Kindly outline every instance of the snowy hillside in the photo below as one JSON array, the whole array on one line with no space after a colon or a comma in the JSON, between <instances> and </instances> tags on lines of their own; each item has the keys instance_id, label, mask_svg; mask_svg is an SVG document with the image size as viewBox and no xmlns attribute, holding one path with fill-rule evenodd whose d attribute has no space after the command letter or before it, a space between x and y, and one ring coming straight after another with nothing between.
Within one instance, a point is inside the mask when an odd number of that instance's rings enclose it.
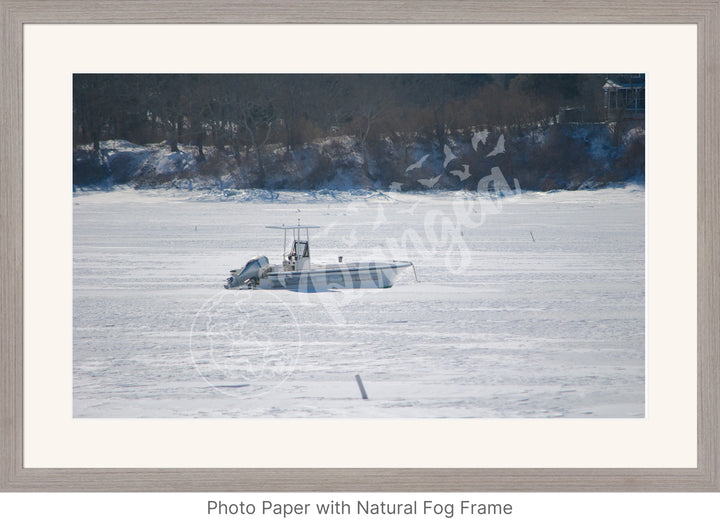
<instances>
[{"instance_id":1,"label":"snowy hillside","mask_svg":"<svg viewBox=\"0 0 720 530\"><path fill-rule=\"evenodd\" d=\"M257 168L257 152L251 149L236 154L230 149L205 147L202 158L193 145L182 145L174 153L166 143L141 146L122 140L101 141L99 154L87 146L75 150L72 178L76 189L107 189L117 185L127 184L137 188L163 188L232 190L253 188L307 190L324 188L414 191L431 189L476 190L497 167L511 184L517 178L521 189L538 190L593 188L619 182L644 182L644 127L627 125L616 132L610 124L591 124L560 124L528 127L482 128L452 131L441 146L428 135L406 133L386 136L362 143L354 136L333 136L289 150L280 145L267 145L262 149L263 174Z\"/></svg>"}]
</instances>

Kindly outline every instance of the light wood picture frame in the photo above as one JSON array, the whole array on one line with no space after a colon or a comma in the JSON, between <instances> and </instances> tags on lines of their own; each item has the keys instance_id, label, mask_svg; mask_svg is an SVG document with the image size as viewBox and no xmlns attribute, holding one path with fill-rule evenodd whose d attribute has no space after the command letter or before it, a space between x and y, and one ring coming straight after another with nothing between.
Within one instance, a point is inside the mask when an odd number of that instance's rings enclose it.
<instances>
[{"instance_id":1,"label":"light wood picture frame","mask_svg":"<svg viewBox=\"0 0 720 530\"><path fill-rule=\"evenodd\" d=\"M470 491L720 491L720 264L720 185L717 174L720 169L720 0L666 0L629 3L617 1L579 2L529 0L513 3L499 1L423 0L408 2L373 0L310 0L302 3L286 1L212 0L200 4L177 0L94 2L83 0L0 0L1 67L0 93L0 491ZM689 24L697 26L698 145L697 262L698 266L697 467L684 469L612 468L571 469L381 468L204 469L116 468L26 468L23 462L23 28L25 24L61 24L315 24L319 23L350 24L408 23L415 24Z\"/></svg>"}]
</instances>

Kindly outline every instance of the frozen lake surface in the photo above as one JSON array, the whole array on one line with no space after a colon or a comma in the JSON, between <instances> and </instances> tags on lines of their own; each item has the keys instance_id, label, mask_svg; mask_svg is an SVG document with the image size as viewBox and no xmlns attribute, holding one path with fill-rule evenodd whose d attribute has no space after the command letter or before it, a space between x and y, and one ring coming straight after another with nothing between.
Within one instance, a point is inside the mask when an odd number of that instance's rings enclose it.
<instances>
[{"instance_id":1,"label":"frozen lake surface","mask_svg":"<svg viewBox=\"0 0 720 530\"><path fill-rule=\"evenodd\" d=\"M307 417L318 418L455 418L644 417L645 398L645 295L644 190L633 188L525 194L495 200L472 193L244 192L227 197L219 193L121 190L74 193L74 416L89 418ZM228 291L221 287L229 272L260 253L276 264L281 258L283 233L263 227L298 222L323 226L311 234L312 261L409 259L415 263L418 283L411 268L402 270L391 289L332 290L310 293L278 290ZM362 400L354 375L361 376L370 399Z\"/></svg>"}]
</instances>

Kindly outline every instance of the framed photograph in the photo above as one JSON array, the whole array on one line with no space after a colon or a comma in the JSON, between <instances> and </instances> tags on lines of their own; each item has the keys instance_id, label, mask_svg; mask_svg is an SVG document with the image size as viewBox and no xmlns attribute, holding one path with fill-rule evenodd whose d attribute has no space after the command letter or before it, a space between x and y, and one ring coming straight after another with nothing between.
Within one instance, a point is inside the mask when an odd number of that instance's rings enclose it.
<instances>
[{"instance_id":1,"label":"framed photograph","mask_svg":"<svg viewBox=\"0 0 720 530\"><path fill-rule=\"evenodd\" d=\"M524 2L521 12L502 3L417 1L412 11L390 2L341 2L330 12L326 2L206 2L201 13L173 0L101 8L89 2L1 2L3 36L1 127L2 224L1 490L16 491L719 491L718 480L718 183L718 2L666 2L618 7L613 1L550 9L547 2Z\"/></svg>"}]
</instances>

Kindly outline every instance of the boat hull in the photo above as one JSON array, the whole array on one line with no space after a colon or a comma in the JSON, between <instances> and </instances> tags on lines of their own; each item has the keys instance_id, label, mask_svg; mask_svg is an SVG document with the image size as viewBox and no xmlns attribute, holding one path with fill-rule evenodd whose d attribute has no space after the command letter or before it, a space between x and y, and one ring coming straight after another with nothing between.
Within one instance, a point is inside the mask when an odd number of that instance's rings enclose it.
<instances>
[{"instance_id":1,"label":"boat hull","mask_svg":"<svg viewBox=\"0 0 720 530\"><path fill-rule=\"evenodd\" d=\"M264 278L260 279L259 287L263 288L278 289L318 290L338 288L391 288L400 269L411 266L412 262L394 261L387 262L349 263L339 266L329 266L297 271L287 271L271 272Z\"/></svg>"}]
</instances>

